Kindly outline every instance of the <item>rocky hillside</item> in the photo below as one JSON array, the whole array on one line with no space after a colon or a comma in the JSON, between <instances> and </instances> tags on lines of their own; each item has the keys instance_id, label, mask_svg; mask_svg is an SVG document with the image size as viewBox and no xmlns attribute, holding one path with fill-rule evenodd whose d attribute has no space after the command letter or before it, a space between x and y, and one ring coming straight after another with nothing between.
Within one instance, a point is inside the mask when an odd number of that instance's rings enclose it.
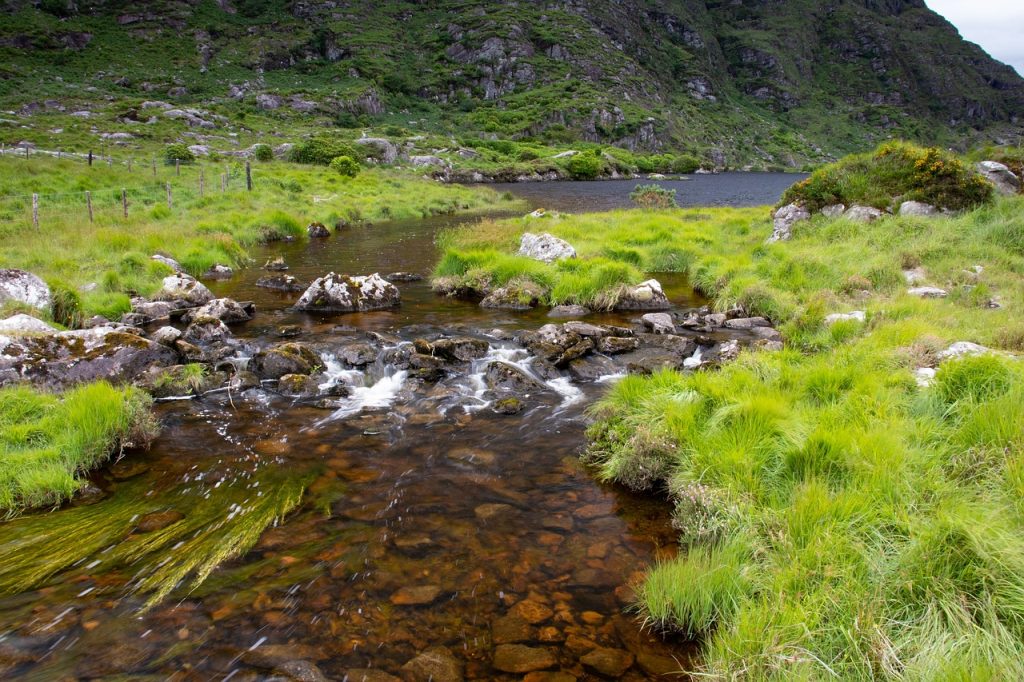
<instances>
[{"instance_id":1,"label":"rocky hillside","mask_svg":"<svg viewBox=\"0 0 1024 682\"><path fill-rule=\"evenodd\" d=\"M721 165L795 165L870 146L882 138L903 137L942 144L1015 141L1024 124L1024 79L958 35L955 28L919 0L566 0L532 3L491 0L387 1L233 0L8 0L0 27L0 105L20 113L92 102L157 99L212 108L230 118L277 129L315 125L353 128L389 124L416 130L524 138L553 143L584 139L647 151L688 151Z\"/></svg>"}]
</instances>

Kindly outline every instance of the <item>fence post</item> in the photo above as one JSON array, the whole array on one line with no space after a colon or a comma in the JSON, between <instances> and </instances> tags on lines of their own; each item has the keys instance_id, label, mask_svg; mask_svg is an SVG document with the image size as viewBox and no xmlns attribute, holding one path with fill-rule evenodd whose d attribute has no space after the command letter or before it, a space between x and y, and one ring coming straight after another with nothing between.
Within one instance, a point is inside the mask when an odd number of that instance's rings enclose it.
<instances>
[{"instance_id":1,"label":"fence post","mask_svg":"<svg viewBox=\"0 0 1024 682\"><path fill-rule=\"evenodd\" d=\"M39 229L39 195L34 193L32 196L32 215L34 228L38 231Z\"/></svg>"},{"instance_id":2,"label":"fence post","mask_svg":"<svg viewBox=\"0 0 1024 682\"><path fill-rule=\"evenodd\" d=\"M57 156L58 160L61 160L62 158L62 150L58 149L57 152Z\"/></svg>"},{"instance_id":3,"label":"fence post","mask_svg":"<svg viewBox=\"0 0 1024 682\"><path fill-rule=\"evenodd\" d=\"M132 169L132 160L130 157L127 161L127 168L129 173L131 173Z\"/></svg>"},{"instance_id":4,"label":"fence post","mask_svg":"<svg viewBox=\"0 0 1024 682\"><path fill-rule=\"evenodd\" d=\"M172 191L170 182L166 184L167 205L168 209L172 209Z\"/></svg>"},{"instance_id":5,"label":"fence post","mask_svg":"<svg viewBox=\"0 0 1024 682\"><path fill-rule=\"evenodd\" d=\"M127 193L126 189L122 188L121 193L122 202L123 210L123 215L126 220L128 217L128 206Z\"/></svg>"},{"instance_id":6,"label":"fence post","mask_svg":"<svg viewBox=\"0 0 1024 682\"><path fill-rule=\"evenodd\" d=\"M225 193L227 189L227 184L226 175L222 173L220 177L221 181L221 189L222 193Z\"/></svg>"},{"instance_id":7,"label":"fence post","mask_svg":"<svg viewBox=\"0 0 1024 682\"><path fill-rule=\"evenodd\" d=\"M90 149L88 153L88 165L91 167L93 164L93 151Z\"/></svg>"},{"instance_id":8,"label":"fence post","mask_svg":"<svg viewBox=\"0 0 1024 682\"><path fill-rule=\"evenodd\" d=\"M88 212L89 222L92 223L94 218L93 213L93 209L91 195L91 191L86 191L85 193Z\"/></svg>"},{"instance_id":9,"label":"fence post","mask_svg":"<svg viewBox=\"0 0 1024 682\"><path fill-rule=\"evenodd\" d=\"M108 167L112 167L112 157L108 156L107 157L107 161Z\"/></svg>"},{"instance_id":10,"label":"fence post","mask_svg":"<svg viewBox=\"0 0 1024 682\"><path fill-rule=\"evenodd\" d=\"M152 171L153 177L155 180L157 176L157 172L156 161L154 157L152 160Z\"/></svg>"},{"instance_id":11,"label":"fence post","mask_svg":"<svg viewBox=\"0 0 1024 682\"><path fill-rule=\"evenodd\" d=\"M200 167L199 176L199 195L201 199L204 195L204 170Z\"/></svg>"},{"instance_id":12,"label":"fence post","mask_svg":"<svg viewBox=\"0 0 1024 682\"><path fill-rule=\"evenodd\" d=\"M25 153L25 158L27 159L29 158L30 150L28 146L27 145L24 149Z\"/></svg>"},{"instance_id":13,"label":"fence post","mask_svg":"<svg viewBox=\"0 0 1024 682\"><path fill-rule=\"evenodd\" d=\"M247 190L251 191L253 186L252 183L251 166L250 161L247 160L245 165L246 175L246 180Z\"/></svg>"}]
</instances>

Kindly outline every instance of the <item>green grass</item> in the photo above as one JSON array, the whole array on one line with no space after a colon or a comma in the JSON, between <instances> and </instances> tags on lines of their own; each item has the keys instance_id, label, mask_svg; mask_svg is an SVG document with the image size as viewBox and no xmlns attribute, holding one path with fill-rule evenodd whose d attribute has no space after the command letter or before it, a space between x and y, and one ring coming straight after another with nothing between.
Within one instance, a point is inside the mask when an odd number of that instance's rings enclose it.
<instances>
[{"instance_id":1,"label":"green grass","mask_svg":"<svg viewBox=\"0 0 1024 682\"><path fill-rule=\"evenodd\" d=\"M652 569L638 588L638 610L653 626L695 637L703 653L698 671L716 679L1018 679L1024 671L1024 364L1008 356L992 355L945 362L931 387L919 387L912 372L953 341L974 341L1011 354L1024 350L1022 199L1002 199L958 216L927 219L890 217L868 225L818 218L798 225L792 241L768 245L767 210L636 212L574 217L550 224L557 236L575 236L590 254L607 247L635 249L650 268L647 238L663 230L672 236L660 246L684 250L685 273L722 308L744 303L751 313L767 314L783 329L787 348L777 352L749 352L719 371L625 378L596 407L586 459L599 477L641 490L668 492L684 554ZM901 268L923 267L929 282L951 291L945 300L921 300L907 295ZM867 323L824 324L826 313L866 310ZM984 307L991 296L999 297L1001 309ZM982 265L980 278L964 271Z\"/></svg>"},{"instance_id":2,"label":"green grass","mask_svg":"<svg viewBox=\"0 0 1024 682\"><path fill-rule=\"evenodd\" d=\"M812 211L834 204L871 206L895 211L903 201L920 201L942 209L957 210L972 208L992 200L993 188L954 154L935 148L926 149L902 142L888 142L878 147L874 152L849 156L816 170L809 178L795 184L783 196L779 204L799 203Z\"/></svg>"},{"instance_id":3,"label":"green grass","mask_svg":"<svg viewBox=\"0 0 1024 682\"><path fill-rule=\"evenodd\" d=\"M29 508L57 505L71 498L82 484L81 475L103 463L123 445L146 446L155 435L156 427L149 412L150 398L135 388L115 388L103 381L70 390L61 395L48 394L26 387L0 388L0 512L10 516Z\"/></svg>"},{"instance_id":4,"label":"green grass","mask_svg":"<svg viewBox=\"0 0 1024 682\"><path fill-rule=\"evenodd\" d=\"M17 267L31 271L80 300L69 313L67 305L53 311L55 320L70 327L96 313L115 319L128 309L130 295L153 293L170 270L149 257L159 252L177 259L189 273L198 276L217 263L237 267L246 265L248 247L283 238L306 239L306 225L316 220L328 225L358 221L374 222L507 208L516 204L487 189L443 185L394 170L367 170L351 179L327 168L277 162L254 165L254 192L244 191L244 169L236 163L226 167L232 176L226 192L221 193L220 178L226 166L212 164L183 166L177 176L173 168L158 167L158 179L154 184L150 168L97 165L92 167L70 160L0 158L0 267ZM31 222L31 193L40 193L40 227L37 233ZM129 218L123 218L120 187L128 187ZM91 191L95 222L89 223L84 191ZM172 208L167 209L164 182L172 184ZM205 177L204 196L199 196L199 173Z\"/></svg>"}]
</instances>

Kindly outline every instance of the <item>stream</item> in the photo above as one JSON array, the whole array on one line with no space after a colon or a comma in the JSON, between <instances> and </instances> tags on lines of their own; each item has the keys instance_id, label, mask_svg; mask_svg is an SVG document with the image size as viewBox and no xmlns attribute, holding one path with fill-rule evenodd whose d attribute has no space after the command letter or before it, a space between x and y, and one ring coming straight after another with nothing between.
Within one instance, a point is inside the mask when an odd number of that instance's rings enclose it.
<instances>
[{"instance_id":1,"label":"stream","mask_svg":"<svg viewBox=\"0 0 1024 682\"><path fill-rule=\"evenodd\" d=\"M347 390L328 410L265 391L163 402L156 408L163 432L149 452L132 452L94 475L95 496L46 515L32 515L5 523L3 554L34 551L81 553L33 589L0 598L0 675L7 679L340 680L521 680L534 680L659 679L687 664L693 646L645 631L630 611L632 585L648 565L677 552L665 503L597 482L577 461L585 440L586 408L622 374L538 376L512 333L548 324L546 311L485 310L471 303L435 296L425 280L399 283L403 305L388 311L329 316L293 312L296 294L280 294L254 285L266 272L256 266L210 286L216 295L256 303L257 317L233 331L241 339L275 339L282 333L328 349L326 378ZM436 261L435 234L470 218L446 217L348 228L324 240L270 246L253 253L257 263L282 255L292 275L305 283L332 270L352 274L407 272L427 276ZM442 334L484 339L489 349L464 372L423 390L385 359L417 339ZM215 545L249 518L292 506L242 555L223 562L202 582L187 580L155 603L143 588L151 577L186 560L189 548ZM772 203L800 175L723 174L673 182L683 205L751 205ZM636 181L507 186L533 206L566 211L625 207ZM546 387L543 396L517 415L495 414L484 396L482 374L490 360L501 360L524 371ZM147 542L156 543L168 522L193 523L156 566L123 560L122 543L92 529L106 525L112 535L151 519ZM677 312L705 304L678 275L656 274ZM355 368L340 356L368 338L385 351ZM634 326L638 312L587 316L595 324Z\"/></svg>"}]
</instances>

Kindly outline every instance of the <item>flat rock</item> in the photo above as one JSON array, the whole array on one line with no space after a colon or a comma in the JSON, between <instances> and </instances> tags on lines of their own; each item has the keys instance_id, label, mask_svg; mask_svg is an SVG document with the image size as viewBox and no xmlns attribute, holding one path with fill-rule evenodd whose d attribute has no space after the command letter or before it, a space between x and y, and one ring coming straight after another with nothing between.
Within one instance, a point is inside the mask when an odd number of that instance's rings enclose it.
<instances>
[{"instance_id":1,"label":"flat rock","mask_svg":"<svg viewBox=\"0 0 1024 682\"><path fill-rule=\"evenodd\" d=\"M1007 195L1012 195L1018 193L1021 187L1021 180L1005 165L1001 163L993 161L983 161L976 164L976 170L984 177L993 184L1000 193Z\"/></svg>"},{"instance_id":2,"label":"flat rock","mask_svg":"<svg viewBox=\"0 0 1024 682\"><path fill-rule=\"evenodd\" d=\"M989 348L973 342L960 341L952 344L946 349L938 353L937 357L942 361L970 356L982 355L994 352Z\"/></svg>"},{"instance_id":3,"label":"flat rock","mask_svg":"<svg viewBox=\"0 0 1024 682\"><path fill-rule=\"evenodd\" d=\"M508 615L493 620L491 626L492 642L496 645L519 643L532 641L536 636L535 629L526 621L516 615Z\"/></svg>"},{"instance_id":4,"label":"flat rock","mask_svg":"<svg viewBox=\"0 0 1024 682\"><path fill-rule=\"evenodd\" d=\"M642 316L641 320L644 326L655 334L659 334L674 333L675 327L672 317L666 313L648 313Z\"/></svg>"},{"instance_id":5,"label":"flat rock","mask_svg":"<svg viewBox=\"0 0 1024 682\"><path fill-rule=\"evenodd\" d=\"M493 665L496 669L504 672L521 674L553 667L558 664L558 658L552 650L538 647L530 647L520 644L503 644L497 646L494 651Z\"/></svg>"},{"instance_id":6,"label":"flat rock","mask_svg":"<svg viewBox=\"0 0 1024 682\"><path fill-rule=\"evenodd\" d=\"M873 207L854 205L847 209L843 216L848 220L867 223L877 220L885 214L882 211Z\"/></svg>"},{"instance_id":7,"label":"flat rock","mask_svg":"<svg viewBox=\"0 0 1024 682\"><path fill-rule=\"evenodd\" d=\"M422 653L405 664L401 669L412 682L460 682L464 681L463 665L447 648L439 647Z\"/></svg>"},{"instance_id":8,"label":"flat rock","mask_svg":"<svg viewBox=\"0 0 1024 682\"><path fill-rule=\"evenodd\" d=\"M163 279L161 289L153 298L157 300L170 301L180 301L186 305L196 307L203 305L214 299L212 292L204 285L194 278L184 273L177 273Z\"/></svg>"},{"instance_id":9,"label":"flat rock","mask_svg":"<svg viewBox=\"0 0 1024 682\"><path fill-rule=\"evenodd\" d=\"M926 203L914 201L905 201L899 206L898 214L902 216L915 216L926 217L936 215L938 211L935 206Z\"/></svg>"},{"instance_id":10,"label":"flat rock","mask_svg":"<svg viewBox=\"0 0 1024 682\"><path fill-rule=\"evenodd\" d=\"M866 315L864 311L854 311L847 313L835 313L827 315L824 320L825 324L830 325L844 321L853 321L864 322L866 319Z\"/></svg>"},{"instance_id":11,"label":"flat rock","mask_svg":"<svg viewBox=\"0 0 1024 682\"><path fill-rule=\"evenodd\" d=\"M296 292L305 290L308 287L291 275L272 275L259 278L254 285L258 287L286 292Z\"/></svg>"},{"instance_id":12,"label":"flat rock","mask_svg":"<svg viewBox=\"0 0 1024 682\"><path fill-rule=\"evenodd\" d=\"M945 290L940 288L928 286L921 287L916 287L908 289L907 293L912 296L931 299L944 298L948 296L948 292Z\"/></svg>"},{"instance_id":13,"label":"flat rock","mask_svg":"<svg viewBox=\"0 0 1024 682\"><path fill-rule=\"evenodd\" d=\"M188 312L183 318L186 322L206 317L216 319L226 324L235 324L251 320L255 312L255 308L252 303L242 304L230 298L218 298Z\"/></svg>"},{"instance_id":14,"label":"flat rock","mask_svg":"<svg viewBox=\"0 0 1024 682\"><path fill-rule=\"evenodd\" d=\"M553 610L545 604L531 599L526 599L517 603L510 609L510 613L518 617L531 624L537 624L549 620L554 614Z\"/></svg>"},{"instance_id":15,"label":"flat rock","mask_svg":"<svg viewBox=\"0 0 1024 682\"><path fill-rule=\"evenodd\" d=\"M410 586L404 587L391 595L390 600L392 604L403 606L413 606L424 605L432 603L437 599L441 591L441 587L437 585L424 585L420 586Z\"/></svg>"}]
</instances>

